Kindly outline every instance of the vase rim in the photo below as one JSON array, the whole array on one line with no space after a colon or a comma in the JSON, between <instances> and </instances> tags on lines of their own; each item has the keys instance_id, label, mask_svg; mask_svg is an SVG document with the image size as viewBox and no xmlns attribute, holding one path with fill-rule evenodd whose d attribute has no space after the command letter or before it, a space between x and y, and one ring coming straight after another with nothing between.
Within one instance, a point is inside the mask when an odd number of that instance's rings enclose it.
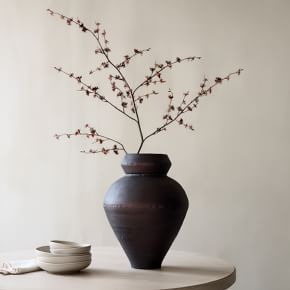
<instances>
[{"instance_id":1,"label":"vase rim","mask_svg":"<svg viewBox=\"0 0 290 290\"><path fill-rule=\"evenodd\" d=\"M124 169L125 173L130 174L166 174L170 168L171 164L170 160L167 154L149 153L143 153L139 154L126 154L123 159L121 163L122 168Z\"/></svg>"}]
</instances>

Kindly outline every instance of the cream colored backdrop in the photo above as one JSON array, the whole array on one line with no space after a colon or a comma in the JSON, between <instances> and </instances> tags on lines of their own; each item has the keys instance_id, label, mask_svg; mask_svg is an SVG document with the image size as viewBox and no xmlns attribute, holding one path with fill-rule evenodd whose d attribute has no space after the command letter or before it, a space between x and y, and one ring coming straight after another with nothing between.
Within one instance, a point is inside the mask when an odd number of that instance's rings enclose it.
<instances>
[{"instance_id":1,"label":"cream colored backdrop","mask_svg":"<svg viewBox=\"0 0 290 290\"><path fill-rule=\"evenodd\" d=\"M173 164L170 175L184 186L190 200L190 207L185 223L174 245L176 249L196 251L219 256L232 262L237 268L237 282L232 289L273 290L286 290L290 284L290 213L289 209L290 167L290 84L289 80L290 58L290 1L267 1L208 0L142 1L54 0L32 1L0 0L0 84L1 88L0 107L0 230L0 251L27 249L44 244L51 238L85 241L98 245L118 245L105 218L102 206L104 192L113 181L123 174L119 165L121 157L79 154L80 149L89 149L91 144L80 139L56 141L52 136L56 133L71 131L89 122L97 128L124 141L133 153L138 143L137 129L127 120L104 105L78 92L78 86L71 80L51 69L56 65L68 70L85 74L98 63L94 55L95 43L89 36L47 14L46 7L58 10L69 16L78 16L90 25L97 19L105 25L111 45L113 59L118 60L134 48L152 47L151 53L135 60L126 72L133 84L142 79L155 59L160 61L178 56L200 55L204 58L200 62L182 64L166 76L169 86L177 95L187 90L196 91L205 72L210 79L242 67L246 69L242 75L217 88L212 96L203 99L197 111L186 117L197 129L193 133L175 125L166 133L152 138L144 148L144 152L163 152L169 155ZM147 131L157 126L168 101L162 95L145 103L141 113ZM107 87L107 80L95 75L98 85Z\"/></svg>"}]
</instances>

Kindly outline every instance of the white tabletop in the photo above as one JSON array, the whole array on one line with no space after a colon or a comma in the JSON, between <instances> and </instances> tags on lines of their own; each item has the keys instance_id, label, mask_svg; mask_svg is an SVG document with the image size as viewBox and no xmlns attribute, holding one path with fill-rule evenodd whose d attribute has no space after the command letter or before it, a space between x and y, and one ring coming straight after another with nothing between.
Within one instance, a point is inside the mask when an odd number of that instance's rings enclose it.
<instances>
[{"instance_id":1,"label":"white tabletop","mask_svg":"<svg viewBox=\"0 0 290 290\"><path fill-rule=\"evenodd\" d=\"M79 273L66 275L56 275L41 271L19 275L0 275L0 290L19 290L47 289L62 290L66 289L75 290L126 290L151 290L164 289L223 290L229 288L235 281L235 267L220 259L187 252L169 251L160 270L140 270L132 269L122 249L118 248L92 248L92 264L86 269ZM25 251L27 252L4 253L0 253L0 261L7 261L34 257L34 251Z\"/></svg>"}]
</instances>

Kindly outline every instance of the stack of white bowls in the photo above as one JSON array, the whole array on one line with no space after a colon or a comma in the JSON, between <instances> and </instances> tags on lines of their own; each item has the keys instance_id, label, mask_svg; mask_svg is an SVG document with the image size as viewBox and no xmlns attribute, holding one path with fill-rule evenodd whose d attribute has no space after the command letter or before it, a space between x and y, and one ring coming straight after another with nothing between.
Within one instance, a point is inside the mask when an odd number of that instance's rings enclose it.
<instances>
[{"instance_id":1,"label":"stack of white bowls","mask_svg":"<svg viewBox=\"0 0 290 290\"><path fill-rule=\"evenodd\" d=\"M90 265L91 261L91 252L90 254L91 245L87 244L81 244L73 242L56 240L49 241L49 246L43 246L36 248L36 252L37 260L39 267L44 270L51 273L60 273L58 274L77 272L84 269Z\"/></svg>"}]
</instances>

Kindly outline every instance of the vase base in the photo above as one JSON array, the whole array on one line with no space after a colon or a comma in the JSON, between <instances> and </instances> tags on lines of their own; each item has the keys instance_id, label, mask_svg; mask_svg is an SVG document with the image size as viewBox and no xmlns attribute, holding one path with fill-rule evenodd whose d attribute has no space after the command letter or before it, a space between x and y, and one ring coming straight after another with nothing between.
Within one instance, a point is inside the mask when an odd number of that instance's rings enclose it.
<instances>
[{"instance_id":1,"label":"vase base","mask_svg":"<svg viewBox=\"0 0 290 290\"><path fill-rule=\"evenodd\" d=\"M137 265L131 264L131 266L133 269L146 270L156 270L161 269L161 264L157 264L141 265Z\"/></svg>"}]
</instances>

